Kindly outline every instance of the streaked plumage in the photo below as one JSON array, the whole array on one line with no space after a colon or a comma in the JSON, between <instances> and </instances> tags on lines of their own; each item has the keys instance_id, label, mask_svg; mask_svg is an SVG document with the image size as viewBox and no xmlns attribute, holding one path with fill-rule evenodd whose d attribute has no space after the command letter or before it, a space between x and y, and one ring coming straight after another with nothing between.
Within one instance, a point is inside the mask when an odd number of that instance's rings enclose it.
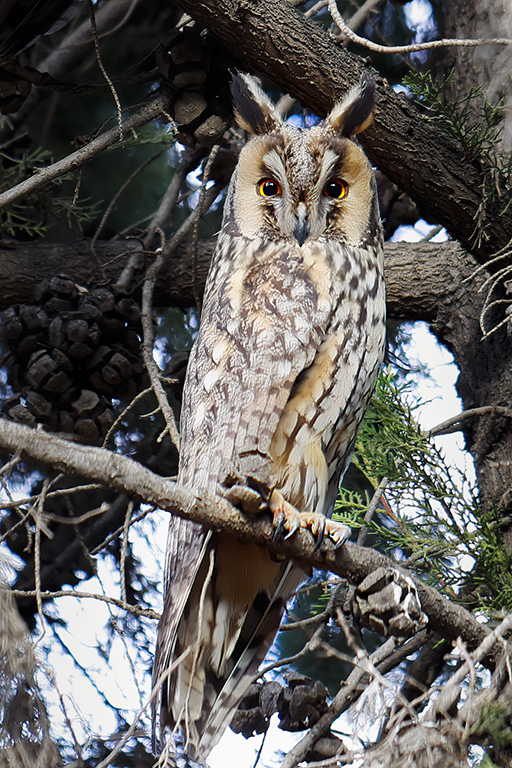
<instances>
[{"instance_id":1,"label":"streaked plumage","mask_svg":"<svg viewBox=\"0 0 512 768\"><path fill-rule=\"evenodd\" d=\"M307 131L283 123L269 100L251 77L238 75L232 88L238 124L255 135L243 149L227 195L222 228L206 286L201 324L188 364L182 411L179 480L199 494L224 494L235 501L244 497L243 489L273 511L275 523L284 515L285 528L299 520L289 504L301 513L300 523L315 531L332 510L339 482L349 463L357 430L374 387L383 357L385 340L382 238L374 180L370 164L359 146L348 137L368 126L373 108L373 84L368 82L353 90L322 123ZM161 697L161 724L183 732L189 757L203 760L220 737L275 636L286 602L303 576L297 566L272 561L265 550L222 534L213 534L192 523L175 517L170 524L166 569L165 604L160 624L154 671L154 680L188 647L190 652L164 685ZM331 522L326 532L339 544L344 531Z\"/></svg>"}]
</instances>

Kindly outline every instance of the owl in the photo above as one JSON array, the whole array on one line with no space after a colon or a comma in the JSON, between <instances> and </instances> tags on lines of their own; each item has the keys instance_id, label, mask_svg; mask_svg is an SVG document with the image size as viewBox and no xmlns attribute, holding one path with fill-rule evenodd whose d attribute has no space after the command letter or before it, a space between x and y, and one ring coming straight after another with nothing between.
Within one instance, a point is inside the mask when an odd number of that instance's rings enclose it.
<instances>
[{"instance_id":1,"label":"owl","mask_svg":"<svg viewBox=\"0 0 512 768\"><path fill-rule=\"evenodd\" d=\"M329 519L342 477L351 458L356 435L383 360L385 344L385 306L382 238L375 182L370 163L353 136L370 125L374 103L374 82L363 81L320 123L308 130L285 123L257 82L247 75L237 75L232 84L235 118L252 137L242 149L226 198L222 227L207 281L200 326L189 360L183 396L178 482L201 494L226 497L249 515L271 513L277 536L292 536L299 527L309 529L319 542L330 538L336 547L344 542L349 529ZM222 734L276 635L286 603L304 576L297 564L273 560L266 549L177 517L171 519L165 565L164 606L159 626L154 669L154 683L164 678L156 707L154 730L178 732L188 758L203 762Z\"/></svg>"}]
</instances>

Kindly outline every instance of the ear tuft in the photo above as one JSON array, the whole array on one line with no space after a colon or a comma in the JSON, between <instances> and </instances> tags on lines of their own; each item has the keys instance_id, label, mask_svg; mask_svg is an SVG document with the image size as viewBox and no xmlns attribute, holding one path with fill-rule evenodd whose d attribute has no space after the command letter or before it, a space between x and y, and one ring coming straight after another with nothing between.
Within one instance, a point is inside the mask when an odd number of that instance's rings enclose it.
<instances>
[{"instance_id":1,"label":"ear tuft","mask_svg":"<svg viewBox=\"0 0 512 768\"><path fill-rule=\"evenodd\" d=\"M324 122L336 131L347 137L364 131L372 122L375 105L375 81L364 72L359 83L347 95L344 100L335 105L333 109Z\"/></svg>"},{"instance_id":2,"label":"ear tuft","mask_svg":"<svg viewBox=\"0 0 512 768\"><path fill-rule=\"evenodd\" d=\"M231 91L235 118L239 126L250 133L257 134L269 132L282 125L282 121L273 104L254 78L246 74L236 73L231 83Z\"/></svg>"}]
</instances>

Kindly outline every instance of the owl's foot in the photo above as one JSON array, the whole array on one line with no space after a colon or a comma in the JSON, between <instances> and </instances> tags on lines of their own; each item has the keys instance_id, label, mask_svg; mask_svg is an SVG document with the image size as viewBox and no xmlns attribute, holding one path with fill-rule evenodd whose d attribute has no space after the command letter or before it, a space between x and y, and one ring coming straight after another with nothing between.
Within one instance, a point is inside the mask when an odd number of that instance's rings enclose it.
<instances>
[{"instance_id":1,"label":"owl's foot","mask_svg":"<svg viewBox=\"0 0 512 768\"><path fill-rule=\"evenodd\" d=\"M349 538L352 530L347 526L343 524L326 517L320 513L312 513L306 512L301 514L301 528L308 528L316 540L315 551L319 549L324 539L330 540L336 549L342 546Z\"/></svg>"},{"instance_id":2,"label":"owl's foot","mask_svg":"<svg viewBox=\"0 0 512 768\"><path fill-rule=\"evenodd\" d=\"M253 478L245 478L247 484L243 483L243 478L228 478L233 484L223 488L223 495L235 506L241 508L244 513L251 516L256 516L268 510L272 513L274 530L273 542L277 543L292 536L301 528L309 530L315 539L315 551L319 550L324 540L328 540L337 548L341 547L349 537L351 532L349 527L334 521L319 513L299 512L293 505L286 501L280 492L276 490L269 492L268 487L258 483ZM250 487L249 482L256 487Z\"/></svg>"},{"instance_id":3,"label":"owl's foot","mask_svg":"<svg viewBox=\"0 0 512 768\"><path fill-rule=\"evenodd\" d=\"M316 541L314 551L319 550L325 539L331 541L335 548L341 547L349 537L351 532L349 527L324 516L320 513L300 512L282 497L279 492L274 490L268 501L268 507L272 513L275 530L274 540L278 540L285 532L284 539L288 538L301 528L309 530Z\"/></svg>"},{"instance_id":4,"label":"owl's foot","mask_svg":"<svg viewBox=\"0 0 512 768\"><path fill-rule=\"evenodd\" d=\"M301 515L295 507L285 500L283 496L278 491L273 490L268 500L267 505L273 516L273 525L275 530L273 538L275 543L283 538L287 539L299 530L301 526Z\"/></svg>"},{"instance_id":5,"label":"owl's foot","mask_svg":"<svg viewBox=\"0 0 512 768\"><path fill-rule=\"evenodd\" d=\"M245 514L255 516L264 512L267 508L267 503L263 498L260 492L246 485L236 484L223 490L223 494L228 501L235 506L240 507Z\"/></svg>"}]
</instances>

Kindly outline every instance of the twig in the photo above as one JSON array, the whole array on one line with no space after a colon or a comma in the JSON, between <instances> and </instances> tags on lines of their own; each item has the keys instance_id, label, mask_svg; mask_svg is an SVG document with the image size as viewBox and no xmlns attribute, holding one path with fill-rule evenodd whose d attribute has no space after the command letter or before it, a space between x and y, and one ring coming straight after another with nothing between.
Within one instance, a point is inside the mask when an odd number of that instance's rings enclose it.
<instances>
[{"instance_id":1,"label":"twig","mask_svg":"<svg viewBox=\"0 0 512 768\"><path fill-rule=\"evenodd\" d=\"M190 698L193 692L194 680L201 652L203 649L203 631L204 609L207 591L210 586L215 566L215 549L211 548L209 555L209 567L200 593L197 621L197 628L196 639L192 647L193 653L192 666L190 674L184 706L184 730L186 743L188 743L190 738Z\"/></svg>"},{"instance_id":2,"label":"twig","mask_svg":"<svg viewBox=\"0 0 512 768\"><path fill-rule=\"evenodd\" d=\"M378 4L382 0L367 0L363 4L346 22L347 27L352 30L353 30L359 27L369 14Z\"/></svg>"},{"instance_id":3,"label":"twig","mask_svg":"<svg viewBox=\"0 0 512 768\"><path fill-rule=\"evenodd\" d=\"M438 226L433 227L424 237L419 240L420 243L427 242L428 242L434 237L441 231L445 228L441 225L436 225Z\"/></svg>"},{"instance_id":4,"label":"twig","mask_svg":"<svg viewBox=\"0 0 512 768\"><path fill-rule=\"evenodd\" d=\"M155 259L147 270L142 292L141 320L143 331L143 340L142 349L144 360L158 404L162 411L170 437L179 451L179 436L172 410L169 405L167 397L160 378L160 372L153 356L152 300L153 292L157 277L167 258L178 246L193 227L201 211L196 208L173 236L165 247L161 248ZM215 184L212 188L206 191L205 198L205 205L209 206L216 198L220 190L220 185Z\"/></svg>"},{"instance_id":5,"label":"twig","mask_svg":"<svg viewBox=\"0 0 512 768\"><path fill-rule=\"evenodd\" d=\"M383 477L373 495L370 503L364 517L364 525L361 526L357 540L357 546L363 546L365 541L368 529L368 525L371 521L379 503L382 497L383 493L389 482L389 477Z\"/></svg>"},{"instance_id":6,"label":"twig","mask_svg":"<svg viewBox=\"0 0 512 768\"><path fill-rule=\"evenodd\" d=\"M0 194L0 209L25 196L35 191L51 181L63 175L79 168L85 163L107 148L119 142L121 136L118 125L93 139L85 146L56 162L38 171L31 177ZM162 115L167 105L167 99L163 96L159 96L122 122L123 132L134 130Z\"/></svg>"},{"instance_id":7,"label":"twig","mask_svg":"<svg viewBox=\"0 0 512 768\"><path fill-rule=\"evenodd\" d=\"M48 600L52 600L63 597L94 599L103 602L114 605L136 616L142 616L146 618L159 620L160 616L159 613L151 609L128 604L122 600L104 595L93 593L69 590L61 590L59 591L38 591L41 599ZM23 597L37 597L37 590L20 590L12 589L11 591L14 596Z\"/></svg>"},{"instance_id":8,"label":"twig","mask_svg":"<svg viewBox=\"0 0 512 768\"><path fill-rule=\"evenodd\" d=\"M507 38L481 39L446 39L402 46L386 46L380 45L360 36L353 32L341 16L336 4L336 0L328 0L329 9L334 21L344 35L352 41L361 45L375 52L388 54L403 53L409 53L447 46L472 47L487 45L508 45L512 44L512 40Z\"/></svg>"},{"instance_id":9,"label":"twig","mask_svg":"<svg viewBox=\"0 0 512 768\"><path fill-rule=\"evenodd\" d=\"M279 768L294 768L305 756L309 750L313 747L317 740L329 730L335 719L357 698L359 685L363 677L368 674L367 670L362 668L358 665L354 668L333 700L328 710L292 750L286 756ZM371 655L370 659L374 667L394 651L395 647L395 642L394 638L390 638Z\"/></svg>"},{"instance_id":10,"label":"twig","mask_svg":"<svg viewBox=\"0 0 512 768\"><path fill-rule=\"evenodd\" d=\"M123 530L123 534L120 558L121 593L121 600L124 606L128 605L127 599L126 580L126 560L128 545L128 538L131 521L131 517L134 505L132 500L130 500L127 506Z\"/></svg>"},{"instance_id":11,"label":"twig","mask_svg":"<svg viewBox=\"0 0 512 768\"><path fill-rule=\"evenodd\" d=\"M113 760L129 740L134 734L138 723L144 714L158 696L162 686L168 678L183 661L190 652L190 649L186 649L164 672L158 679L153 687L150 695L142 706L138 711L132 723L122 738L118 742L114 748L106 758L97 765L97 768L106 768L111 765Z\"/></svg>"},{"instance_id":12,"label":"twig","mask_svg":"<svg viewBox=\"0 0 512 768\"><path fill-rule=\"evenodd\" d=\"M116 530L111 532L100 544L94 547L91 551L91 555L94 556L98 554L102 550L111 542L117 540L122 530L122 526L119 526ZM148 509L144 508L139 514L134 517L131 522L132 525L142 520L150 514L156 510L154 506Z\"/></svg>"},{"instance_id":13,"label":"twig","mask_svg":"<svg viewBox=\"0 0 512 768\"><path fill-rule=\"evenodd\" d=\"M199 317L201 313L201 299L197 283L197 259L199 222L205 208L206 186L208 182L211 169L219 150L220 146L219 144L212 146L208 159L204 168L199 199L197 207L198 213L194 224L192 241L193 261L193 292Z\"/></svg>"},{"instance_id":14,"label":"twig","mask_svg":"<svg viewBox=\"0 0 512 768\"><path fill-rule=\"evenodd\" d=\"M54 491L49 491L46 495L47 499L75 493L82 491L97 490L103 486L96 484L87 484L78 486L71 488L67 488ZM27 504L31 504L37 501L39 494L10 502L0 502L0 509L4 510L21 507ZM58 515L53 515L46 513L46 518L60 522L68 522L71 524L84 521L89 518L92 514L100 514L97 511L93 513L89 512L70 521L69 519ZM20 460L18 456L16 463Z\"/></svg>"},{"instance_id":15,"label":"twig","mask_svg":"<svg viewBox=\"0 0 512 768\"><path fill-rule=\"evenodd\" d=\"M165 146L149 158L135 169L116 192L110 201L95 231L90 243L91 251L94 252L96 243L100 235L111 212L122 194L142 171L162 155L169 148ZM136 258L140 261L141 255L140 251L132 255L131 259ZM115 285L120 286L121 279Z\"/></svg>"},{"instance_id":16,"label":"twig","mask_svg":"<svg viewBox=\"0 0 512 768\"><path fill-rule=\"evenodd\" d=\"M172 179L147 229L147 231L143 239L144 248L149 250L152 246L155 233L164 226L165 222L169 220L172 212L176 204L180 190L188 173L195 167L198 159L198 152L187 150L183 155L179 164L175 171Z\"/></svg>"},{"instance_id":17,"label":"twig","mask_svg":"<svg viewBox=\"0 0 512 768\"><path fill-rule=\"evenodd\" d=\"M426 438L432 437L457 431L460 431L460 427L456 426L465 420L489 414L495 414L507 417L512 419L512 409L501 406L493 405L488 406L482 406L464 411L455 416L448 419L430 429L425 431Z\"/></svg>"},{"instance_id":18,"label":"twig","mask_svg":"<svg viewBox=\"0 0 512 768\"><path fill-rule=\"evenodd\" d=\"M304 12L304 16L307 18L311 18L318 14L323 9L328 6L328 0L320 0L313 6Z\"/></svg>"},{"instance_id":19,"label":"twig","mask_svg":"<svg viewBox=\"0 0 512 768\"><path fill-rule=\"evenodd\" d=\"M116 106L118 121L119 134L122 142L124 138L122 115L122 111L119 98L115 88L103 64L100 53L94 6L92 0L88 0L88 3L90 19L92 29L96 60L102 74L110 89Z\"/></svg>"},{"instance_id":20,"label":"twig","mask_svg":"<svg viewBox=\"0 0 512 768\"><path fill-rule=\"evenodd\" d=\"M306 619L289 622L281 626L280 630L285 631L294 630L299 628L303 629L303 628L318 624L325 621L329 620L331 616L331 612L327 610L310 617Z\"/></svg>"},{"instance_id":21,"label":"twig","mask_svg":"<svg viewBox=\"0 0 512 768\"><path fill-rule=\"evenodd\" d=\"M319 636L323 629L323 626L316 628L314 633L305 644L300 651L290 657L281 658L259 670L253 677L252 682L256 682L258 679L262 678L269 672L294 663L308 653L313 651L319 646ZM343 659L350 663L352 659Z\"/></svg>"},{"instance_id":22,"label":"twig","mask_svg":"<svg viewBox=\"0 0 512 768\"><path fill-rule=\"evenodd\" d=\"M37 611L41 624L41 633L36 641L38 642L44 637L46 630L46 625L44 619L41 594L41 562L40 555L41 531L48 528L43 524L43 513L47 490L49 483L49 479L45 478L42 484L42 488L35 507L35 512L33 515L36 526L34 545L34 574L35 592Z\"/></svg>"},{"instance_id":23,"label":"twig","mask_svg":"<svg viewBox=\"0 0 512 768\"><path fill-rule=\"evenodd\" d=\"M0 468L0 476L5 474L9 474L12 468L16 466L19 462L22 454L18 451L16 451L12 458L1 467ZM22 502L13 502L13 505L16 506Z\"/></svg>"},{"instance_id":24,"label":"twig","mask_svg":"<svg viewBox=\"0 0 512 768\"><path fill-rule=\"evenodd\" d=\"M430 706L426 714L426 718L435 719L435 713L447 711L446 702L450 700L454 695L460 691L460 686L470 670L470 666L466 660L451 677L448 683L444 685L439 696ZM504 635L512 629L512 614L509 614L493 631L488 634L471 655L472 665L482 660L488 652L490 647L498 641L502 639Z\"/></svg>"}]
</instances>

